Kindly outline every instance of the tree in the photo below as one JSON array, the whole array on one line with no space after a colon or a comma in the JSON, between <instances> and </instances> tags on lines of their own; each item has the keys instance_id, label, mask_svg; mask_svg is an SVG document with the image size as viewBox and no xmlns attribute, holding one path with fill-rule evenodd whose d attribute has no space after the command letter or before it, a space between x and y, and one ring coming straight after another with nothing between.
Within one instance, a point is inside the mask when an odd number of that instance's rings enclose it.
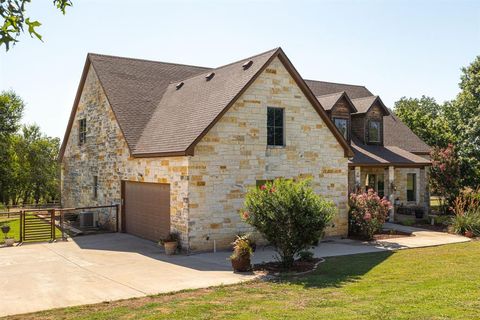
<instances>
[{"instance_id":1,"label":"tree","mask_svg":"<svg viewBox=\"0 0 480 320\"><path fill-rule=\"evenodd\" d=\"M242 218L249 224L256 228L275 248L285 268L289 268L293 265L294 257L300 252L306 249L321 238L326 227L333 217L336 211L334 204L323 199L314 193L307 180L296 182L290 180L278 179L273 182L269 182L259 188L253 188L248 191L245 202L246 211L242 213Z\"/></svg>"},{"instance_id":2,"label":"tree","mask_svg":"<svg viewBox=\"0 0 480 320\"><path fill-rule=\"evenodd\" d=\"M446 147L454 138L452 131L446 118L445 118L443 106L438 104L433 97L422 96L420 99L416 98L410 98L402 97L399 101L395 102L395 106L394 113L418 136L430 146L435 146Z\"/></svg>"},{"instance_id":3,"label":"tree","mask_svg":"<svg viewBox=\"0 0 480 320\"><path fill-rule=\"evenodd\" d=\"M19 35L27 29L27 30L31 37L35 37L42 41L42 36L35 29L41 25L41 23L26 16L26 5L32 1L30 0L0 0L0 16L3 20L3 24L0 28L0 46L5 45L7 52L10 48L10 45L18 42ZM54 7L55 5L64 15L67 7L72 6L72 0L53 0Z\"/></svg>"},{"instance_id":4,"label":"tree","mask_svg":"<svg viewBox=\"0 0 480 320\"><path fill-rule=\"evenodd\" d=\"M441 210L445 212L447 207L451 206L458 195L460 191L460 162L455 148L452 143L445 148L434 147L431 153L432 166L430 172L432 192L433 192L442 196Z\"/></svg>"}]
</instances>

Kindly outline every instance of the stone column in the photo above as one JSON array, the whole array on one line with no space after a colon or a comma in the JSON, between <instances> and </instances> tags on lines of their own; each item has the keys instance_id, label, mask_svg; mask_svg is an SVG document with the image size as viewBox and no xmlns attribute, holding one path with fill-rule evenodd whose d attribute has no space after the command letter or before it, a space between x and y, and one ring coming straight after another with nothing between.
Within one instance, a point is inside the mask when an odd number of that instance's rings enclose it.
<instances>
[{"instance_id":1,"label":"stone column","mask_svg":"<svg viewBox=\"0 0 480 320\"><path fill-rule=\"evenodd\" d=\"M357 192L361 186L361 168L360 166L356 166L355 168L354 166L355 176L355 187L354 192Z\"/></svg>"},{"instance_id":2,"label":"stone column","mask_svg":"<svg viewBox=\"0 0 480 320\"><path fill-rule=\"evenodd\" d=\"M388 169L388 177L389 187L388 185L389 194L388 198L392 205L392 208L390 209L389 216L389 222L394 222L395 209L394 205L395 199L395 187L394 189L395 181L395 170L394 166L389 166Z\"/></svg>"}]
</instances>

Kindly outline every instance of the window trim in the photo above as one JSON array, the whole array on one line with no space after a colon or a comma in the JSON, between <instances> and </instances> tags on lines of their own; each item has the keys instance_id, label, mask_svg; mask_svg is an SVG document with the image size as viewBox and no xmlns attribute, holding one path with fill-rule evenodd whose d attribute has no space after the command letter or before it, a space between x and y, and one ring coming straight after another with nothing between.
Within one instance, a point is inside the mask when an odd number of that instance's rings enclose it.
<instances>
[{"instance_id":1,"label":"window trim","mask_svg":"<svg viewBox=\"0 0 480 320\"><path fill-rule=\"evenodd\" d=\"M346 138L344 135L345 140L349 141L350 136L350 132L349 119L348 117L337 116L333 116L332 119L335 126L338 131L342 134L341 132L336 125L335 120L337 119L341 120L345 120L346 122Z\"/></svg>"},{"instance_id":2,"label":"window trim","mask_svg":"<svg viewBox=\"0 0 480 320\"><path fill-rule=\"evenodd\" d=\"M416 180L416 173L407 173L406 188L406 198L407 202L416 202L417 200L417 188L418 188ZM413 189L411 190L409 190L408 183L409 176L411 176L413 180L412 181L413 185ZM409 199L409 191L412 191L412 199Z\"/></svg>"},{"instance_id":3,"label":"window trim","mask_svg":"<svg viewBox=\"0 0 480 320\"><path fill-rule=\"evenodd\" d=\"M285 122L286 124L285 115L285 108L281 107L279 107L267 106L267 126L266 124L267 130L267 147L270 148L284 148L286 145L286 135ZM276 144L270 145L268 142L268 133L269 127L273 127L268 125L268 113L269 109L277 109L282 110L282 144ZM279 127L277 126L273 126L274 129Z\"/></svg>"},{"instance_id":4,"label":"window trim","mask_svg":"<svg viewBox=\"0 0 480 320\"><path fill-rule=\"evenodd\" d=\"M377 144L382 142L382 121L378 119L369 119L367 123L367 134L368 140L367 138L368 143L373 143ZM378 140L374 141L371 140L370 129L370 124L374 122L378 123Z\"/></svg>"},{"instance_id":5,"label":"window trim","mask_svg":"<svg viewBox=\"0 0 480 320\"><path fill-rule=\"evenodd\" d=\"M86 118L83 118L78 120L78 143L80 146L85 144L86 143L87 133L87 123Z\"/></svg>"}]
</instances>

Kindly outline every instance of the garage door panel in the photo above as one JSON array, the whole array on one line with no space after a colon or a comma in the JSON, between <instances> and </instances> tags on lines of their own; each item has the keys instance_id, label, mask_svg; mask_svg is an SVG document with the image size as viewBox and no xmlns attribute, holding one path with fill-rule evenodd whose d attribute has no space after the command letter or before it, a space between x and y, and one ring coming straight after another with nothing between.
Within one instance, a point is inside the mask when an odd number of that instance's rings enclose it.
<instances>
[{"instance_id":1,"label":"garage door panel","mask_svg":"<svg viewBox=\"0 0 480 320\"><path fill-rule=\"evenodd\" d=\"M167 236L170 231L170 186L165 184L130 182L125 182L125 222L126 232L154 241L156 241Z\"/></svg>"}]
</instances>

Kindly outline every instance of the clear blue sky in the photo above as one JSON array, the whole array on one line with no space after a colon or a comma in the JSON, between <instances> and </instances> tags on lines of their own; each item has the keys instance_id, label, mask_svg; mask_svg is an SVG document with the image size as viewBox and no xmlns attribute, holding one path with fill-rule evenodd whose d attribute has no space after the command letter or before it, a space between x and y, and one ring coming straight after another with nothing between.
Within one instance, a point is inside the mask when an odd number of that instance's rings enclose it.
<instances>
[{"instance_id":1,"label":"clear blue sky","mask_svg":"<svg viewBox=\"0 0 480 320\"><path fill-rule=\"evenodd\" d=\"M177 0L167 1L73 0L74 5L64 17L55 10L50 0L35 0L28 8L28 14L44 23L39 30L45 39L43 43L23 35L20 43L7 53L0 52L0 89L13 89L27 102L24 123L37 123L48 135L63 137L87 52L91 52L215 67L276 47L281 46L304 78L365 85L374 93L379 95L390 108L401 96L418 97L424 94L442 101L452 99L458 92L458 82L461 67L469 64L480 51L480 1L275 1L263 0L187 1Z\"/></svg>"}]
</instances>

